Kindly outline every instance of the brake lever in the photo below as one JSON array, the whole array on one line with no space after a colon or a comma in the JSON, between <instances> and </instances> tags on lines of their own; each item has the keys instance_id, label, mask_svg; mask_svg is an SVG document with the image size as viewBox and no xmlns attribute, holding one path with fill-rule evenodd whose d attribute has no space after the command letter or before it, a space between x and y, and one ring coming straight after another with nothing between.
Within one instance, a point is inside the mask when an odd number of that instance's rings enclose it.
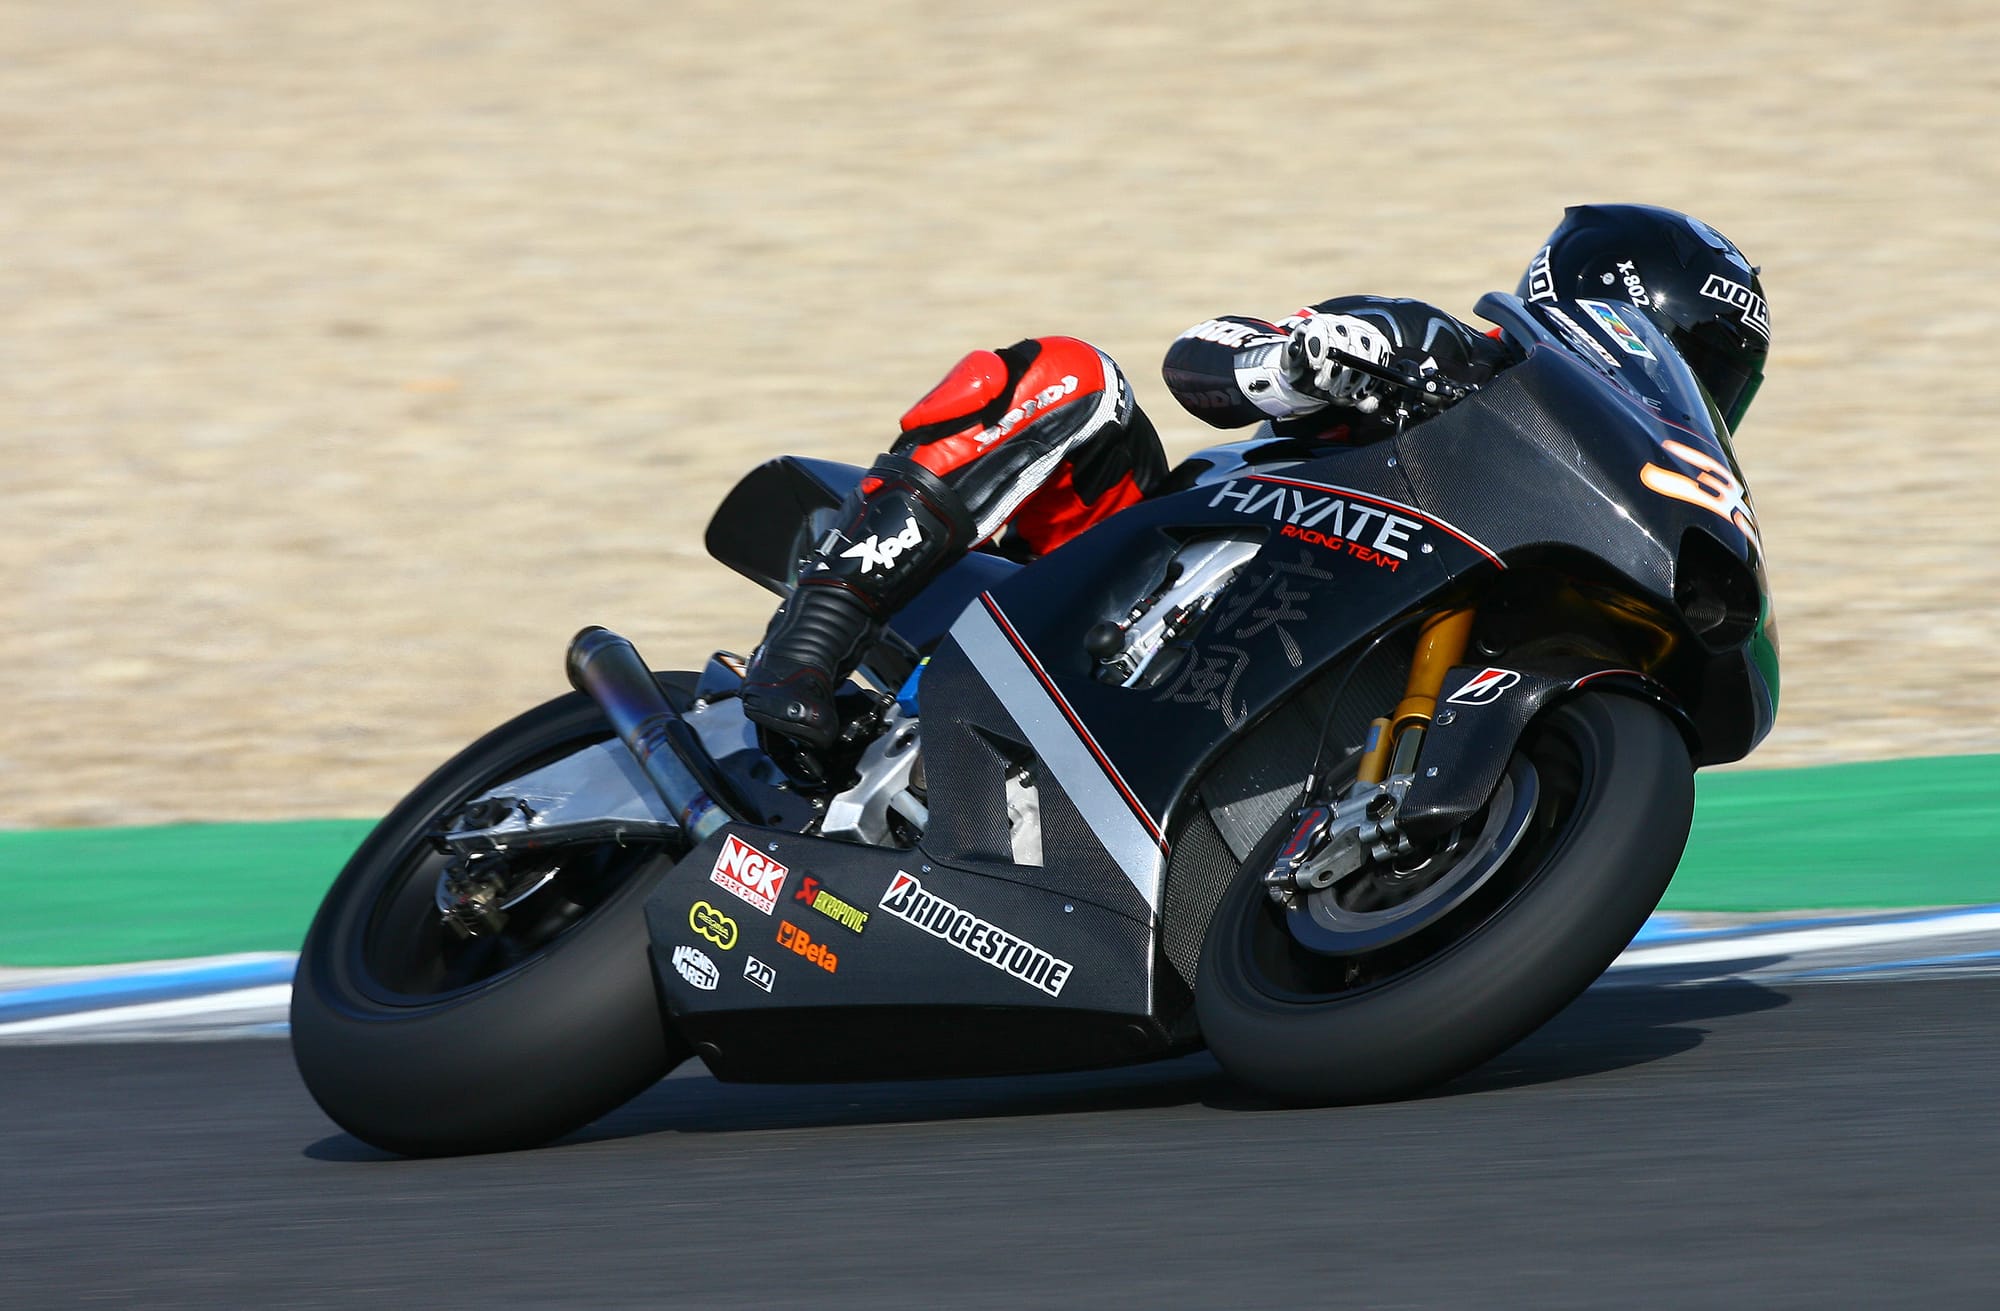
<instances>
[{"instance_id":1,"label":"brake lever","mask_svg":"<svg viewBox=\"0 0 2000 1311\"><path fill-rule=\"evenodd\" d=\"M1477 387L1459 384L1438 374L1426 375L1408 375L1332 346L1328 353L1346 367L1391 385L1407 395L1409 400L1418 406L1440 412L1461 401Z\"/></svg>"}]
</instances>

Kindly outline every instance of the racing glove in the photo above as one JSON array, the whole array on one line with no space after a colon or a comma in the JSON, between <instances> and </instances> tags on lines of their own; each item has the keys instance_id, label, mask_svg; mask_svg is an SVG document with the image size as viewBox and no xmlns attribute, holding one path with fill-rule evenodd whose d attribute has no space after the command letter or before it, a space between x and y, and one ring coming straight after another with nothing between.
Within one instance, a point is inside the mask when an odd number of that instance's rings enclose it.
<instances>
[{"instance_id":1,"label":"racing glove","mask_svg":"<svg viewBox=\"0 0 2000 1311\"><path fill-rule=\"evenodd\" d=\"M1282 367L1289 381L1301 389L1370 414L1379 406L1380 398L1373 390L1374 379L1343 364L1338 352L1356 356L1376 364L1387 364L1391 351L1384 333L1366 321L1353 315L1310 313L1292 328L1282 354Z\"/></svg>"}]
</instances>

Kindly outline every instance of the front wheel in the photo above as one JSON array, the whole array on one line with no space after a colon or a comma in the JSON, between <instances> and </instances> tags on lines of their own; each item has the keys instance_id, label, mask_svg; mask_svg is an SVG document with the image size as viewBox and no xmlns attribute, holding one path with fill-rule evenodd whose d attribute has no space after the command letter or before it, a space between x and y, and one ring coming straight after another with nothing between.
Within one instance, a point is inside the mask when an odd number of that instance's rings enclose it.
<instances>
[{"instance_id":1,"label":"front wheel","mask_svg":"<svg viewBox=\"0 0 2000 1311\"><path fill-rule=\"evenodd\" d=\"M643 902L674 862L663 846L609 844L560 849L510 865L504 924L466 939L451 930L440 910L440 879L448 862L425 837L470 800L511 779L612 735L600 711L588 698L574 693L537 708L486 735L436 772L395 808L361 845L329 892L302 946L291 1006L292 1047L304 1084L337 1124L372 1145L409 1156L480 1152L536 1145L575 1129L634 1096L691 1053L665 1026L651 971Z\"/></svg>"},{"instance_id":2,"label":"front wheel","mask_svg":"<svg viewBox=\"0 0 2000 1311\"><path fill-rule=\"evenodd\" d=\"M1308 951L1294 939L1258 877L1258 853L1225 893L1207 929L1197 976L1197 1014L1205 1040L1227 1072L1262 1091L1295 1103L1353 1103L1408 1095L1462 1074L1516 1043L1567 1005L1608 967L1659 903L1684 848L1693 815L1692 764L1681 735L1658 710L1630 698L1593 692L1563 704L1536 721L1518 749L1540 784L1528 831L1505 864L1449 916L1379 950L1335 957Z\"/></svg>"}]
</instances>

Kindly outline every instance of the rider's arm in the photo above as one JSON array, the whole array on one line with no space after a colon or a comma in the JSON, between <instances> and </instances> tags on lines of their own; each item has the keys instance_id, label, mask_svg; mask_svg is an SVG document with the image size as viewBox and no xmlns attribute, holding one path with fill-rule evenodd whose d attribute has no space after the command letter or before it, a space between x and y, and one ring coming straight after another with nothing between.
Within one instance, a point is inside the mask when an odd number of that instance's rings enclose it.
<instances>
[{"instance_id":1,"label":"rider's arm","mask_svg":"<svg viewBox=\"0 0 2000 1311\"><path fill-rule=\"evenodd\" d=\"M1325 300L1311 307L1314 314L1347 316L1368 323L1388 340L1389 362L1401 372L1422 375L1436 372L1461 385L1483 385L1507 362L1508 352L1504 346L1434 305L1420 300L1369 295L1348 295Z\"/></svg>"},{"instance_id":2,"label":"rider's arm","mask_svg":"<svg viewBox=\"0 0 2000 1311\"><path fill-rule=\"evenodd\" d=\"M1361 317L1317 307L1301 311L1278 324L1238 317L1209 320L1195 326L1172 344L1163 365L1163 376L1182 406L1216 427L1239 427L1262 419L1291 420L1337 405L1370 414L1379 406L1371 378L1346 365L1349 358L1384 364L1390 357L1390 341L1379 325Z\"/></svg>"},{"instance_id":3,"label":"rider's arm","mask_svg":"<svg viewBox=\"0 0 2000 1311\"><path fill-rule=\"evenodd\" d=\"M1302 389L1284 370L1284 354L1291 326L1305 315L1303 310L1281 326L1260 319L1232 316L1205 320L1186 331L1169 346L1162 368L1163 379L1176 400L1199 419L1218 428L1237 428L1269 418L1288 418L1325 408L1329 402Z\"/></svg>"}]
</instances>

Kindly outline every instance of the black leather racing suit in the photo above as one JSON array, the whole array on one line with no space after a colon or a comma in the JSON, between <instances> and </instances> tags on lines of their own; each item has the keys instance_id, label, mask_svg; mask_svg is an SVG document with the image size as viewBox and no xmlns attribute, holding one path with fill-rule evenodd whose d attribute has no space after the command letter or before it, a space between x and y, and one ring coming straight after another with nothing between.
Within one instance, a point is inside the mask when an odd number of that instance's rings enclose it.
<instances>
[{"instance_id":1,"label":"black leather racing suit","mask_svg":"<svg viewBox=\"0 0 2000 1311\"><path fill-rule=\"evenodd\" d=\"M1216 428L1237 428L1268 419L1278 436L1329 442L1367 442L1391 434L1393 407L1384 405L1371 414L1307 396L1284 378L1280 365L1289 332L1310 313L1349 315L1366 321L1388 338L1391 364L1405 372L1436 373L1463 385L1484 384L1508 361L1507 351L1499 343L1433 305L1412 299L1351 295L1325 300L1278 323L1240 316L1225 316L1195 325L1170 345L1163 364L1163 378L1176 400L1193 415Z\"/></svg>"}]
</instances>

